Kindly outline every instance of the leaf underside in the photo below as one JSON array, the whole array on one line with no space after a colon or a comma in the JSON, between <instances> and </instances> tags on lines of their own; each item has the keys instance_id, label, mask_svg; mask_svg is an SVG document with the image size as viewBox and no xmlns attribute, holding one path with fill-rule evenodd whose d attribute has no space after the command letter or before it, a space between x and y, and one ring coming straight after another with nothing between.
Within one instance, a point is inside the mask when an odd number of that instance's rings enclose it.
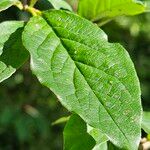
<instances>
[{"instance_id":1,"label":"leaf underside","mask_svg":"<svg viewBox=\"0 0 150 150\"><path fill-rule=\"evenodd\" d=\"M38 78L40 82L51 89L56 94L60 101L67 109L80 115L81 118L91 126L99 129L108 136L109 140L119 147L130 150L136 150L140 140L141 120L141 112L140 91L139 82L132 62L128 54L121 45L108 43L106 34L94 24L74 14L64 11L58 11L55 10L51 11L43 12L43 17L33 17L26 26L23 35L23 40L25 47L29 50L31 57L31 67L34 73Z\"/></svg>"}]
</instances>

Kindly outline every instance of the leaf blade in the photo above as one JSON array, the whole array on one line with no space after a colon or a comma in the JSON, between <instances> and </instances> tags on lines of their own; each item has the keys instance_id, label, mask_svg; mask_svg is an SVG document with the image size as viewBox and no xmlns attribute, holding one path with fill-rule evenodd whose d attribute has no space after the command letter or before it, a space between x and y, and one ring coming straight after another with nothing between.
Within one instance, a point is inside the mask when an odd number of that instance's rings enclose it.
<instances>
[{"instance_id":1,"label":"leaf blade","mask_svg":"<svg viewBox=\"0 0 150 150\"><path fill-rule=\"evenodd\" d=\"M0 24L0 39L1 37L0 44L0 82L1 82L10 77L16 70L16 69L20 67L28 57L28 53L25 49L21 43L22 43L21 38L22 30L22 26L23 28L24 24L23 22L15 21L11 21L7 22L4 22Z\"/></svg>"},{"instance_id":2,"label":"leaf blade","mask_svg":"<svg viewBox=\"0 0 150 150\"><path fill-rule=\"evenodd\" d=\"M142 127L147 134L150 134L150 112L143 112L142 126Z\"/></svg>"},{"instance_id":3,"label":"leaf blade","mask_svg":"<svg viewBox=\"0 0 150 150\"><path fill-rule=\"evenodd\" d=\"M58 97L61 103L69 110L77 113L91 126L99 129L108 136L111 141L122 148L131 149L136 149L139 143L140 138L141 120L141 112L140 91L138 79L133 65L127 52L118 44L111 44L107 42L107 36L99 28L88 21L71 13L63 11L49 11L44 13L44 19L38 17L32 18L25 29L23 36L24 45L29 51L31 55L31 68L38 78L40 82L50 88ZM104 70L110 62L110 67L105 74ZM126 73L120 68L125 67L128 73ZM104 89L99 80L101 78L104 85ZM109 126L113 127L113 131L109 130ZM122 116L121 121L118 117L118 114ZM32 36L33 37L32 41L28 38ZM39 27L35 29L35 23ZM132 85L128 83L132 80ZM107 91L111 95L107 96ZM123 128L125 123L127 128ZM110 53L109 49L114 52ZM108 90L113 86L112 90ZM136 111L133 107L137 107ZM94 88L95 82L97 84ZM120 78L121 82L117 79ZM122 56L119 59L118 56ZM132 94L129 93L129 89ZM112 99L114 103L111 103ZM133 100L130 98L133 97Z\"/></svg>"},{"instance_id":4,"label":"leaf blade","mask_svg":"<svg viewBox=\"0 0 150 150\"><path fill-rule=\"evenodd\" d=\"M0 12L4 10L5 10L13 5L14 5L18 2L20 1L16 0L1 0L0 3Z\"/></svg>"},{"instance_id":5,"label":"leaf blade","mask_svg":"<svg viewBox=\"0 0 150 150\"><path fill-rule=\"evenodd\" d=\"M78 11L79 15L80 15L90 20L92 20L96 22L101 22L101 23L109 21L115 17L124 15L131 16L139 14L145 12L147 8L145 4L140 1L132 0L122 0L120 1L116 0L112 0L108 2L109 1L101 0L89 0L91 1L84 0L80 0L79 2Z\"/></svg>"},{"instance_id":6,"label":"leaf blade","mask_svg":"<svg viewBox=\"0 0 150 150\"><path fill-rule=\"evenodd\" d=\"M0 39L1 37L0 44L0 55L1 55L3 51L2 52L5 43L9 38L12 33L13 33L19 28L23 27L24 23L19 21L7 21L0 24Z\"/></svg>"},{"instance_id":7,"label":"leaf blade","mask_svg":"<svg viewBox=\"0 0 150 150\"><path fill-rule=\"evenodd\" d=\"M72 8L71 7L66 1L62 0L48 0L53 6L54 8L58 10L62 8L65 9L72 11Z\"/></svg>"},{"instance_id":8,"label":"leaf blade","mask_svg":"<svg viewBox=\"0 0 150 150\"><path fill-rule=\"evenodd\" d=\"M95 139L96 143L95 147L91 150L98 150L102 149L103 150L107 150L107 143L108 139L107 136L102 133L99 129L93 128L91 126L87 125L87 130L90 135Z\"/></svg>"},{"instance_id":9,"label":"leaf blade","mask_svg":"<svg viewBox=\"0 0 150 150\"><path fill-rule=\"evenodd\" d=\"M64 150L68 150L73 149L71 150L82 149L90 150L94 147L95 143L94 139L87 133L87 128L86 124L78 115L75 114L71 115L71 116L64 129L63 135L64 137Z\"/></svg>"}]
</instances>

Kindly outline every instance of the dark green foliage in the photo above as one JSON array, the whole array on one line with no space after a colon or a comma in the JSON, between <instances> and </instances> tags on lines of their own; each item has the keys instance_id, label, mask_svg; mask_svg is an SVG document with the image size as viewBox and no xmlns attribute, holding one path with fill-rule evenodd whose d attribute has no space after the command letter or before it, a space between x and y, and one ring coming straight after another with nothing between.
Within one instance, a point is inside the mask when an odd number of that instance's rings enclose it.
<instances>
[{"instance_id":1,"label":"dark green foliage","mask_svg":"<svg viewBox=\"0 0 150 150\"><path fill-rule=\"evenodd\" d=\"M65 127L64 132L64 149L67 150L102 150L118 150L121 148L125 150L137 150L139 145L141 134L141 115L140 90L139 82L132 62L128 54L124 48L118 44L111 44L115 42L121 43L128 51L134 63L141 83L142 95L142 100L144 111L149 111L150 83L150 78L149 44L150 38L149 33L150 29L149 24L150 18L148 14L144 14L134 17L119 17L115 19L113 17L124 15L132 15L139 14L148 10L148 7L141 2L132 0L122 1L111 0L110 3L102 0L96 0L90 1L84 0L80 0L78 12L80 16L87 18L102 27L106 34L97 26L69 11L77 11L77 0L66 0L67 2L60 0L40 0L36 3L36 0L28 1L28 5L23 6L21 2L17 0L0 0L0 22L8 20L16 20L7 22L0 23L0 80L1 84L0 89L0 149L9 150L35 150L46 150L50 149L55 150L63 149L62 138L62 133L64 125L59 123L66 121L70 118ZM149 112L144 112L142 124L142 136L149 134L150 128L150 117ZM58 101L59 101L70 111L78 114L74 114L66 119L53 123L56 119L70 114L62 107ZM40 82L48 87L48 89L42 86L31 73L28 59L30 55L31 70L38 78ZM43 10L51 9L53 5L53 9L64 9L68 11L54 10L43 12L38 11ZM57 98L48 90L51 89L56 94ZM37 16L32 18L31 14ZM108 24L113 18L114 20ZM20 20L26 21L24 23ZM15 8L16 5L19 9Z\"/></svg>"},{"instance_id":2,"label":"dark green foliage","mask_svg":"<svg viewBox=\"0 0 150 150\"><path fill-rule=\"evenodd\" d=\"M55 150L62 149L62 144L63 138L62 140L63 125L51 126L51 123L58 118L69 113L59 104L59 103L56 97L46 88L40 85L40 84L32 74L29 70L29 66L27 64L18 71L9 79L1 83L0 90L0 104L1 102L0 109L0 149L5 150L18 150L22 149L35 150L42 150L40 149L48 150L50 149Z\"/></svg>"}]
</instances>

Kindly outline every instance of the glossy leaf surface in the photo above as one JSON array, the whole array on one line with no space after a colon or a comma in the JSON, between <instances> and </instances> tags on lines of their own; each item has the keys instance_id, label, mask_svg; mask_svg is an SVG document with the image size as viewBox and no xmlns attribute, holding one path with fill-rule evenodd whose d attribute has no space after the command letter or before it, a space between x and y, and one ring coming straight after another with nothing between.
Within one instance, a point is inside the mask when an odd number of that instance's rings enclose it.
<instances>
[{"instance_id":1,"label":"glossy leaf surface","mask_svg":"<svg viewBox=\"0 0 150 150\"><path fill-rule=\"evenodd\" d=\"M122 148L136 150L139 144L141 128L141 106L140 95L141 95L139 83L134 66L126 50L119 44L108 43L106 34L100 29L98 27L87 20L76 15L65 11L48 11L43 13L43 17L33 17L26 26L23 36L23 40L25 47L29 50L31 57L31 67L34 73L38 78L40 82L51 89L57 96L62 104L69 110L75 112L80 115L81 118L91 126L99 129L108 136L109 139L116 145Z\"/></svg>"}]
</instances>

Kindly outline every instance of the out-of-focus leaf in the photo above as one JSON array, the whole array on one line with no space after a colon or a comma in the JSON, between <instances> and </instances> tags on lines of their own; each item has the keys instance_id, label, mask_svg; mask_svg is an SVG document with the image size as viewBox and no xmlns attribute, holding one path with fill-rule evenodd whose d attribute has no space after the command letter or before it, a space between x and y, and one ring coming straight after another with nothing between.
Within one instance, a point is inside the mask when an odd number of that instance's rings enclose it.
<instances>
[{"instance_id":1,"label":"out-of-focus leaf","mask_svg":"<svg viewBox=\"0 0 150 150\"><path fill-rule=\"evenodd\" d=\"M5 10L13 5L17 4L18 3L20 2L17 0L0 0L0 12L4 10Z\"/></svg>"},{"instance_id":2,"label":"out-of-focus leaf","mask_svg":"<svg viewBox=\"0 0 150 150\"><path fill-rule=\"evenodd\" d=\"M80 15L88 19L98 23L101 24L103 24L109 21L113 18L117 16L126 15L136 15L145 12L147 9L146 5L140 1L134 0L80 0L79 2L78 11L79 15Z\"/></svg>"},{"instance_id":3,"label":"out-of-focus leaf","mask_svg":"<svg viewBox=\"0 0 150 150\"><path fill-rule=\"evenodd\" d=\"M147 133L150 134L150 112L143 112L142 126L143 130Z\"/></svg>"},{"instance_id":4,"label":"out-of-focus leaf","mask_svg":"<svg viewBox=\"0 0 150 150\"><path fill-rule=\"evenodd\" d=\"M22 44L22 37L21 39L23 29L22 28L24 24L23 22L12 21L10 22L5 22L0 24L0 82L1 82L6 79L10 77L16 70L16 69L20 67L28 57L28 52L27 52Z\"/></svg>"},{"instance_id":5,"label":"out-of-focus leaf","mask_svg":"<svg viewBox=\"0 0 150 150\"><path fill-rule=\"evenodd\" d=\"M14 118L13 117L15 113L15 110L10 106L7 107L2 109L4 110L1 112L0 119L0 124L4 125L5 126L10 125L8 124L12 124L11 123Z\"/></svg>"},{"instance_id":6,"label":"out-of-focus leaf","mask_svg":"<svg viewBox=\"0 0 150 150\"><path fill-rule=\"evenodd\" d=\"M80 0L65 0L73 9L76 13L77 12L78 2Z\"/></svg>"},{"instance_id":7,"label":"out-of-focus leaf","mask_svg":"<svg viewBox=\"0 0 150 150\"><path fill-rule=\"evenodd\" d=\"M55 125L67 122L70 118L70 116L66 116L68 117L64 117L60 118L52 123L52 125Z\"/></svg>"},{"instance_id":8,"label":"out-of-focus leaf","mask_svg":"<svg viewBox=\"0 0 150 150\"><path fill-rule=\"evenodd\" d=\"M62 0L48 0L53 6L54 8L58 10L62 8L63 9L69 10L72 11L72 8L71 7L66 1Z\"/></svg>"},{"instance_id":9,"label":"out-of-focus leaf","mask_svg":"<svg viewBox=\"0 0 150 150\"><path fill-rule=\"evenodd\" d=\"M30 139L31 141L31 135L29 134L31 126L32 124L33 126L33 123L31 119L25 114L26 115L22 115L20 118L19 116L15 122L15 127L17 135L20 140L21 141L25 141L26 139Z\"/></svg>"},{"instance_id":10,"label":"out-of-focus leaf","mask_svg":"<svg viewBox=\"0 0 150 150\"><path fill-rule=\"evenodd\" d=\"M32 7L36 4L38 0L30 0L30 7Z\"/></svg>"},{"instance_id":11,"label":"out-of-focus leaf","mask_svg":"<svg viewBox=\"0 0 150 150\"><path fill-rule=\"evenodd\" d=\"M87 133L87 126L85 122L77 115L73 114L70 118L65 127L63 135L64 135L64 150L90 150L95 146L95 142L93 138Z\"/></svg>"},{"instance_id":12,"label":"out-of-focus leaf","mask_svg":"<svg viewBox=\"0 0 150 150\"><path fill-rule=\"evenodd\" d=\"M133 64L126 50L119 44L108 43L106 34L98 27L87 20L67 11L54 10L43 12L43 18L39 16L31 19L24 30L23 39L25 47L29 50L31 57L31 67L34 73L38 78L40 82L51 89L56 94L60 101L67 109L80 115L83 120L93 127L99 129L116 145L122 148L132 150L137 149L141 135L141 93L138 78Z\"/></svg>"}]
</instances>

